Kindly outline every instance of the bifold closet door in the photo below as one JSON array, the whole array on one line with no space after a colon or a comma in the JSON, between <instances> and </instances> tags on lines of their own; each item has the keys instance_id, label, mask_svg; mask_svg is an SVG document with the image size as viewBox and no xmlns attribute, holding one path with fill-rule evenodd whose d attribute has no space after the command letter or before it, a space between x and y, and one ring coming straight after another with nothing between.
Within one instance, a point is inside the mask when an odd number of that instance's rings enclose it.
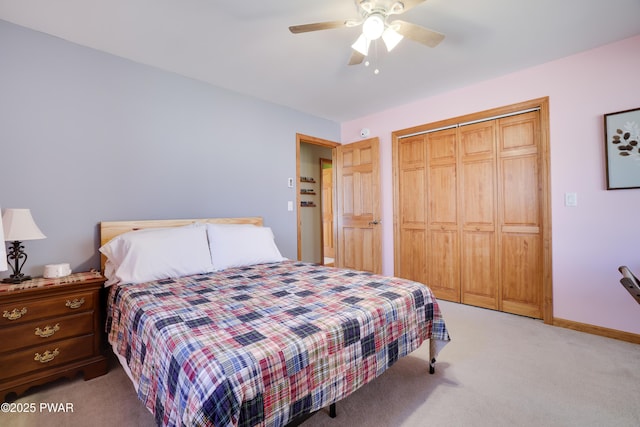
<instances>
[{"instance_id":1,"label":"bifold closet door","mask_svg":"<svg viewBox=\"0 0 640 427\"><path fill-rule=\"evenodd\" d=\"M542 208L543 186L541 172L540 123L539 112L534 111L409 137L398 142L398 200L399 244L398 275L427 284L438 298L538 318L542 317L543 258Z\"/></svg>"},{"instance_id":2,"label":"bifold closet door","mask_svg":"<svg viewBox=\"0 0 640 427\"><path fill-rule=\"evenodd\" d=\"M459 201L461 245L460 252L461 276L461 302L471 305L500 310L500 283L498 269L497 215L496 162L496 121L488 121L460 127L458 131L460 156L459 167L460 174Z\"/></svg>"},{"instance_id":3,"label":"bifold closet door","mask_svg":"<svg viewBox=\"0 0 640 427\"><path fill-rule=\"evenodd\" d=\"M398 201L400 207L398 220L401 244L399 249L400 255L398 260L399 274L405 278L426 284L429 283L426 266L427 252L427 228L426 217L427 213L426 148L426 136L422 135L405 139L400 142L398 148L398 178L399 182Z\"/></svg>"},{"instance_id":4,"label":"bifold closet door","mask_svg":"<svg viewBox=\"0 0 640 427\"><path fill-rule=\"evenodd\" d=\"M458 180L457 175L457 136L456 129L450 129L404 139L398 144L398 188L400 251L398 274L402 277L428 284L438 299L460 302L460 267L457 195Z\"/></svg>"},{"instance_id":5,"label":"bifold closet door","mask_svg":"<svg viewBox=\"0 0 640 427\"><path fill-rule=\"evenodd\" d=\"M448 129L427 134L426 146L427 152L427 192L427 255L426 259L427 277L427 283L439 298L454 301L460 301L460 241L458 227L458 187L457 158L458 154L457 129Z\"/></svg>"},{"instance_id":6,"label":"bifold closet door","mask_svg":"<svg viewBox=\"0 0 640 427\"><path fill-rule=\"evenodd\" d=\"M543 254L542 209L543 186L541 172L540 121L538 111L497 120L498 140L499 206L498 210L500 231L499 241L500 247L501 303L503 311L538 318L542 318Z\"/></svg>"}]
</instances>

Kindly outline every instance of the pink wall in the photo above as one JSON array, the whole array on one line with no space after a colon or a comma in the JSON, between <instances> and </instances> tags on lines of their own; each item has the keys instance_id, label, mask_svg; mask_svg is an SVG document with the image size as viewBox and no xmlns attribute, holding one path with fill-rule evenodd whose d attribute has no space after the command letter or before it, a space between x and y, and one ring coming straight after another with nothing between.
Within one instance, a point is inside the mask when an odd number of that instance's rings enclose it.
<instances>
[{"instance_id":1,"label":"pink wall","mask_svg":"<svg viewBox=\"0 0 640 427\"><path fill-rule=\"evenodd\" d=\"M410 127L537 98L548 96L550 101L552 236L554 317L628 332L640 334L640 307L619 283L618 266L625 264L640 274L640 189L606 191L603 114L640 107L640 35L622 41L471 86L341 124L341 139L344 143L360 140L360 128L370 128L371 135L380 137L383 216L383 274L393 274L393 216L391 132ZM564 207L564 192L577 192L578 207Z\"/></svg>"}]
</instances>

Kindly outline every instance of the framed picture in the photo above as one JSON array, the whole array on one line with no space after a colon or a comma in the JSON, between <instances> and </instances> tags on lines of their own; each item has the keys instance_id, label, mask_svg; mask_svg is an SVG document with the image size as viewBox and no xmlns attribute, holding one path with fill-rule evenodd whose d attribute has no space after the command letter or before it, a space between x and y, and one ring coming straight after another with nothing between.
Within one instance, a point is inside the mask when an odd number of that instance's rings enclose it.
<instances>
[{"instance_id":1,"label":"framed picture","mask_svg":"<svg viewBox=\"0 0 640 427\"><path fill-rule=\"evenodd\" d=\"M605 114L604 119L606 154L607 190L640 188L640 108Z\"/></svg>"}]
</instances>

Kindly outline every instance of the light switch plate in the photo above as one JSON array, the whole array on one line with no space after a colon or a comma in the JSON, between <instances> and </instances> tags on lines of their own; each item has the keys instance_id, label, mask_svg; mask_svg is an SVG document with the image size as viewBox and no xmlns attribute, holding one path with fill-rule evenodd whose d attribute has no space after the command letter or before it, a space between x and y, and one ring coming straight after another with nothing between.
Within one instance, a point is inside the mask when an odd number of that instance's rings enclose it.
<instances>
[{"instance_id":1,"label":"light switch plate","mask_svg":"<svg viewBox=\"0 0 640 427\"><path fill-rule=\"evenodd\" d=\"M565 206L569 207L573 207L577 206L577 193L573 192L569 192L565 193Z\"/></svg>"}]
</instances>

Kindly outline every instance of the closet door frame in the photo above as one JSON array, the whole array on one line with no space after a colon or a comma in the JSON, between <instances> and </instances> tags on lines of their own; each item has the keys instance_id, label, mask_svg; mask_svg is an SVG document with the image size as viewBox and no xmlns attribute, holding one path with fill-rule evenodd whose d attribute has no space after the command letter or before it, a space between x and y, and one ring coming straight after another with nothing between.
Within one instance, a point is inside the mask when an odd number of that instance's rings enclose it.
<instances>
[{"instance_id":1,"label":"closet door frame","mask_svg":"<svg viewBox=\"0 0 640 427\"><path fill-rule=\"evenodd\" d=\"M540 179L542 186L541 204L542 226L542 263L543 267L542 302L542 318L545 324L553 324L553 296L552 273L551 215L550 158L549 121L549 97L544 97L510 105L434 122L392 132L393 189L394 217L394 275L402 277L401 264L401 231L399 194L400 196L399 179L400 166L399 161L399 142L406 137L477 121L481 121L510 115L534 109L539 110L540 124Z\"/></svg>"}]
</instances>

